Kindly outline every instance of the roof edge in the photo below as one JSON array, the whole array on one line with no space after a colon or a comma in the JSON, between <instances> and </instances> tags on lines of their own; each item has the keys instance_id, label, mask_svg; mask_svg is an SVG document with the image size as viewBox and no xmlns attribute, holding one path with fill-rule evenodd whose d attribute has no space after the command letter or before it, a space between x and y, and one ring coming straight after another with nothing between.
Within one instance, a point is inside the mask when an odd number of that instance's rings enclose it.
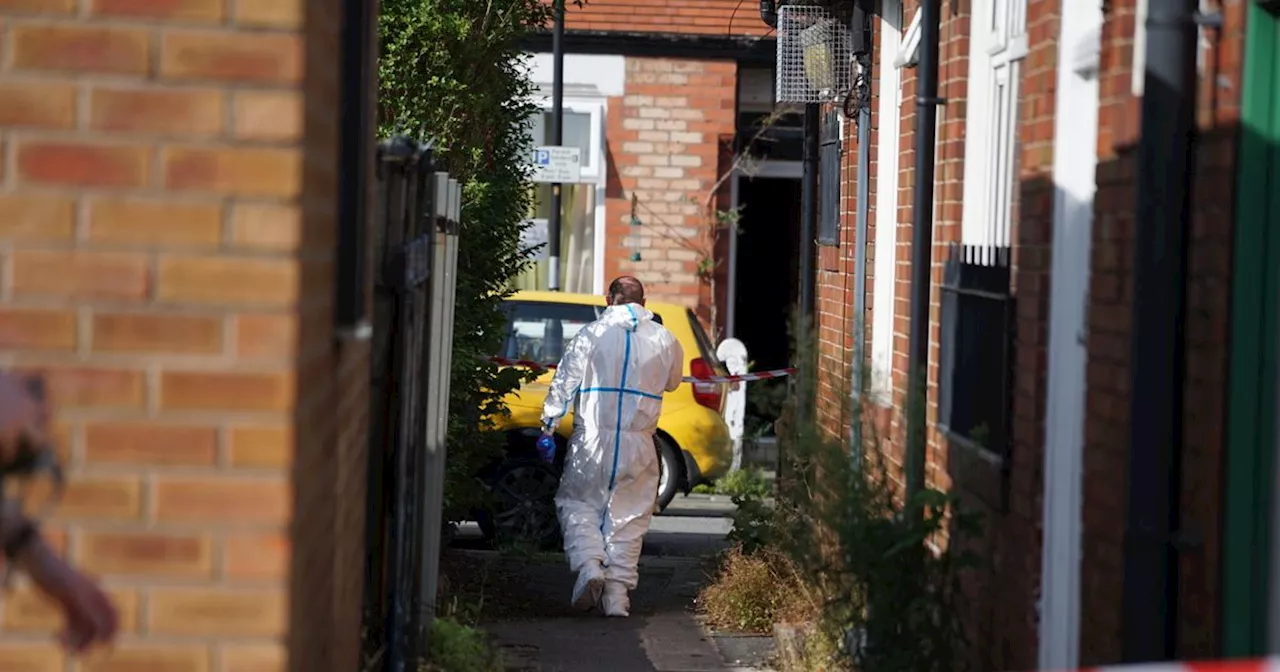
<instances>
[{"instance_id":1,"label":"roof edge","mask_svg":"<svg viewBox=\"0 0 1280 672\"><path fill-rule=\"evenodd\" d=\"M683 58L706 60L726 60L755 64L773 64L776 57L776 40L772 37L744 36L697 35L666 33L574 30L564 32L564 53L587 54L603 54L645 57ZM549 53L551 49L551 32L544 31L531 34L520 41L521 47L528 51Z\"/></svg>"}]
</instances>

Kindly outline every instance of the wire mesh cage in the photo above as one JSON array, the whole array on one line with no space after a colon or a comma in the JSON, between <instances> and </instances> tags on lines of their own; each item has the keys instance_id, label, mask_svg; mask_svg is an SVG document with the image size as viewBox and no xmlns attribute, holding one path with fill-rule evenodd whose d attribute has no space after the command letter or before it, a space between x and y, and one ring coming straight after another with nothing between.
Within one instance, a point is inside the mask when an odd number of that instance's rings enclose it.
<instances>
[{"instance_id":1,"label":"wire mesh cage","mask_svg":"<svg viewBox=\"0 0 1280 672\"><path fill-rule=\"evenodd\" d=\"M849 92L852 78L851 37L848 27L823 6L786 4L779 8L777 28L776 101L787 103L813 103L837 101Z\"/></svg>"}]
</instances>

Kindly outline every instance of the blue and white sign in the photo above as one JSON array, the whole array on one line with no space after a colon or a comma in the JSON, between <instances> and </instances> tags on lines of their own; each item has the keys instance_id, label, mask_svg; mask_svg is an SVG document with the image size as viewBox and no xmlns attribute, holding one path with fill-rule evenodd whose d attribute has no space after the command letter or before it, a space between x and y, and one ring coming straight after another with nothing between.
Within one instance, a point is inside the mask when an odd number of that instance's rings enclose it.
<instances>
[{"instance_id":1,"label":"blue and white sign","mask_svg":"<svg viewBox=\"0 0 1280 672\"><path fill-rule=\"evenodd\" d=\"M534 182L543 183L575 183L581 181L581 150L576 147L553 146L533 147L532 154L533 173L532 178Z\"/></svg>"}]
</instances>

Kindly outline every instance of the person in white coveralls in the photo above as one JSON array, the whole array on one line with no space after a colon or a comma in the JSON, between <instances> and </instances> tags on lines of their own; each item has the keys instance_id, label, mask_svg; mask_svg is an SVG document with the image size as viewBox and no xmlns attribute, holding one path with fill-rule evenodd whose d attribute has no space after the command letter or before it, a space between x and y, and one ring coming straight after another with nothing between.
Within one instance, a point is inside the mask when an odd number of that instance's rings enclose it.
<instances>
[{"instance_id":1,"label":"person in white coveralls","mask_svg":"<svg viewBox=\"0 0 1280 672\"><path fill-rule=\"evenodd\" d=\"M608 306L597 320L581 329L567 347L553 377L543 408L543 434L550 434L572 405L574 412L573 430L555 503L570 569L578 573L571 599L574 607L585 611L598 604L607 616L624 617L630 614L629 592L637 586L637 569L642 543L654 510L660 470L654 440L664 391L674 391L681 384L684 358L682 348L673 335L645 308L644 287L635 277L623 276L611 282L607 296Z\"/></svg>"}]
</instances>

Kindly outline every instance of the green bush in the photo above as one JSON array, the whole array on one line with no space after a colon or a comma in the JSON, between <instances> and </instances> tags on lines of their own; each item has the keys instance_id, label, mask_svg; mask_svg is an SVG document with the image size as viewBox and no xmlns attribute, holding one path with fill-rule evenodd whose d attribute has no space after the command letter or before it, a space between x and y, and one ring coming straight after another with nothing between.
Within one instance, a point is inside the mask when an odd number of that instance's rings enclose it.
<instances>
[{"instance_id":1,"label":"green bush","mask_svg":"<svg viewBox=\"0 0 1280 672\"><path fill-rule=\"evenodd\" d=\"M493 650L486 635L481 631L460 623L449 617L440 617L433 620L429 639L430 643L430 662L424 664L423 669L427 672L501 672L505 669L500 656Z\"/></svg>"},{"instance_id":2,"label":"green bush","mask_svg":"<svg viewBox=\"0 0 1280 672\"><path fill-rule=\"evenodd\" d=\"M473 478L475 470L500 451L505 438L493 429L493 420L506 412L501 398L519 386L525 373L512 369L501 370L487 359L501 348L504 319L499 312L510 282L528 263L528 255L519 242L531 201L528 158L533 86L527 75L519 39L549 23L551 8L542 0L385 0L381 3L379 134L407 133L433 139L450 172L464 184L454 331L445 507L449 520L465 519L484 494Z\"/></svg>"}]
</instances>

